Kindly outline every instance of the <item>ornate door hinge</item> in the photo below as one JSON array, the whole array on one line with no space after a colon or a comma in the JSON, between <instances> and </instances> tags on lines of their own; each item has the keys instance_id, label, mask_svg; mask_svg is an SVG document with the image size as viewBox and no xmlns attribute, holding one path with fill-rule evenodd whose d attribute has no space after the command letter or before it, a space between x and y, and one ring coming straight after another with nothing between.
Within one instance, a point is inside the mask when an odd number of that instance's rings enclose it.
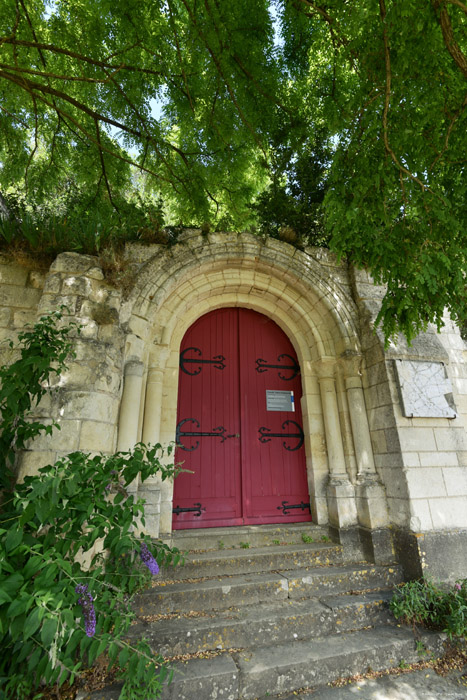
<instances>
[{"instance_id":1,"label":"ornate door hinge","mask_svg":"<svg viewBox=\"0 0 467 700\"><path fill-rule=\"evenodd\" d=\"M180 355L179 365L181 370L185 373L192 376L198 375L202 371L202 367L199 367L193 371L189 371L185 366L187 364L196 364L200 365L205 364L212 364L215 369L222 370L225 368L225 357L221 355L217 355L211 360L191 358L186 358L185 356L190 350L202 357L202 352L199 348L193 347L188 347Z\"/></svg>"},{"instance_id":2,"label":"ornate door hinge","mask_svg":"<svg viewBox=\"0 0 467 700\"><path fill-rule=\"evenodd\" d=\"M272 433L268 427L260 427L259 429L260 437L258 438L261 443L269 442L273 438L287 438L298 439L298 443L295 447L287 446L285 439L282 444L285 449L289 451L296 451L303 445L304 439L304 434L302 429L299 424L291 420L287 420L282 425L282 429L285 429L288 424L292 424L296 427L298 432L294 433Z\"/></svg>"},{"instance_id":3,"label":"ornate door hinge","mask_svg":"<svg viewBox=\"0 0 467 700\"><path fill-rule=\"evenodd\" d=\"M291 376L287 377L283 376L279 370L278 374L279 378L285 381L289 381L293 379L298 375L300 371L300 367L293 357L287 354L280 354L277 359L280 362L282 358L287 358L291 361L292 365L274 364L267 364L267 361L261 358L256 359L256 370L258 373L262 373L270 369L289 370L293 371L292 372Z\"/></svg>"},{"instance_id":4,"label":"ornate door hinge","mask_svg":"<svg viewBox=\"0 0 467 700\"><path fill-rule=\"evenodd\" d=\"M178 506L178 505L174 508L173 509L173 513L177 515L184 512L193 512L195 517L199 517L202 515L202 511L206 511L205 507L203 508L201 503L195 503L194 506L196 507L188 508L183 508Z\"/></svg>"},{"instance_id":5,"label":"ornate door hinge","mask_svg":"<svg viewBox=\"0 0 467 700\"><path fill-rule=\"evenodd\" d=\"M303 511L307 508L311 514L311 510L310 503L306 503L302 502L300 504L296 504L290 505L287 501L283 501L281 506L276 507L278 510L282 510L284 515L290 514L288 512L288 511L294 509L300 509Z\"/></svg>"}]
</instances>

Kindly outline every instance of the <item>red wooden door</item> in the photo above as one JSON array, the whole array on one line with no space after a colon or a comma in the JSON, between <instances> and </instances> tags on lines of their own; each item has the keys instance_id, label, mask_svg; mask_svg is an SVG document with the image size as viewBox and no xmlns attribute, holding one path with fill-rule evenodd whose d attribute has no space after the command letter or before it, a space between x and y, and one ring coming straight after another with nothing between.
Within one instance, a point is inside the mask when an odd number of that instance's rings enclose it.
<instances>
[{"instance_id":1,"label":"red wooden door","mask_svg":"<svg viewBox=\"0 0 467 700\"><path fill-rule=\"evenodd\" d=\"M311 521L305 461L304 440L300 405L301 391L300 370L293 346L279 327L265 316L244 308L228 308L214 311L200 318L187 332L181 344L177 426L177 448L175 457L190 473L183 473L175 479L173 525L175 529L250 524Z\"/></svg>"}]
</instances>

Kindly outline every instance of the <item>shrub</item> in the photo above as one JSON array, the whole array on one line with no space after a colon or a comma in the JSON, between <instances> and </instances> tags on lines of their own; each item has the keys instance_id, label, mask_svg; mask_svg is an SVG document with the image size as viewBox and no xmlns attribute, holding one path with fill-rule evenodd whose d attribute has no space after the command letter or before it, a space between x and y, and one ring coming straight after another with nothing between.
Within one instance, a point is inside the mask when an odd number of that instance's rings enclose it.
<instances>
[{"instance_id":1,"label":"shrub","mask_svg":"<svg viewBox=\"0 0 467 700\"><path fill-rule=\"evenodd\" d=\"M390 604L391 610L396 618L410 624L421 624L445 631L450 639L467 637L467 579L457 581L452 588L447 589L437 586L431 581L423 579L417 581L413 581L403 584L396 589Z\"/></svg>"},{"instance_id":2,"label":"shrub","mask_svg":"<svg viewBox=\"0 0 467 700\"><path fill-rule=\"evenodd\" d=\"M158 570L160 564L179 561L179 552L138 533L139 526L144 524L144 503L133 496L127 487L138 477L143 481L156 475L163 480L176 475L176 466L163 464L164 450L160 445L148 446L139 443L132 451L106 456L74 452L13 487L6 477L0 522L0 700L24 700L44 684L60 686L67 680L71 682L103 652L123 683L120 700L144 700L148 697L157 697L168 671L161 656L154 655L145 639L134 645L126 640L125 635L135 616L131 609L131 598ZM22 335L23 346L16 364L1 369L2 442L9 450L5 466L11 469L15 448L21 447L26 439L50 428L39 423L31 425L27 419L31 408L45 392L50 374L63 368L70 349L67 330L56 328L60 313L44 318L30 331ZM17 395L20 387L24 395ZM11 378L13 389L7 383Z\"/></svg>"},{"instance_id":3,"label":"shrub","mask_svg":"<svg viewBox=\"0 0 467 700\"><path fill-rule=\"evenodd\" d=\"M16 360L0 367L0 406L1 420L0 443L0 488L10 488L12 483L14 462L17 451L23 449L27 441L36 437L41 433L51 434L53 427L59 428L58 424L46 425L29 419L30 412L50 389L49 380L67 369L66 360L73 355L69 333L77 330L77 324L72 322L67 326L59 327L65 306L61 311L45 315L31 328L19 334L19 345L16 349L12 341L8 341L7 347L18 355Z\"/></svg>"}]
</instances>

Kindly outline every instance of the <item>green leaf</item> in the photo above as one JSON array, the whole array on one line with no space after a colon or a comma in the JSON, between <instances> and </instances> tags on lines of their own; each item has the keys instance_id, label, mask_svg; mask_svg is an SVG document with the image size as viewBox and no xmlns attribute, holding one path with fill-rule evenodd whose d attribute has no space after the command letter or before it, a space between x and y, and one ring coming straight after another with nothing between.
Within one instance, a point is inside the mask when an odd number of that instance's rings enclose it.
<instances>
[{"instance_id":1,"label":"green leaf","mask_svg":"<svg viewBox=\"0 0 467 700\"><path fill-rule=\"evenodd\" d=\"M40 617L40 610L37 606L28 616L25 623L24 628L24 639L27 639L33 635L36 631L40 625L41 620Z\"/></svg>"},{"instance_id":2,"label":"green leaf","mask_svg":"<svg viewBox=\"0 0 467 700\"><path fill-rule=\"evenodd\" d=\"M19 529L11 529L6 536L5 541L5 547L7 552L14 550L21 542L23 538L23 531Z\"/></svg>"},{"instance_id":3,"label":"green leaf","mask_svg":"<svg viewBox=\"0 0 467 700\"><path fill-rule=\"evenodd\" d=\"M47 617L43 622L41 632L41 641L47 649L51 644L55 636L57 629L58 625L58 621L56 617Z\"/></svg>"}]
</instances>

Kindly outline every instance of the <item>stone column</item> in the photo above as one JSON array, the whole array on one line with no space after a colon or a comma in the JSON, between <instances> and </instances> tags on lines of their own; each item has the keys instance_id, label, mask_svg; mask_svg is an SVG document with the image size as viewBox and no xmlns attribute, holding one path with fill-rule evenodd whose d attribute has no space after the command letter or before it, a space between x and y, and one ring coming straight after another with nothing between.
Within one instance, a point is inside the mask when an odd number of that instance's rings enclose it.
<instances>
[{"instance_id":1,"label":"stone column","mask_svg":"<svg viewBox=\"0 0 467 700\"><path fill-rule=\"evenodd\" d=\"M341 531L355 527L357 523L357 518L354 489L350 481L347 473L340 425L337 399L334 376L334 360L322 360L317 368L323 409L324 424L330 474L327 492L330 524L336 528L341 536Z\"/></svg>"},{"instance_id":2,"label":"stone column","mask_svg":"<svg viewBox=\"0 0 467 700\"><path fill-rule=\"evenodd\" d=\"M117 448L118 451L123 451L131 449L138 441L138 426L142 387L143 363L139 361L130 361L125 364L123 393L121 398L119 420Z\"/></svg>"},{"instance_id":3,"label":"stone column","mask_svg":"<svg viewBox=\"0 0 467 700\"><path fill-rule=\"evenodd\" d=\"M378 563L385 563L393 559L389 533L389 518L385 491L376 471L373 454L366 407L360 370L361 360L359 356L342 361L345 378L345 384L350 412L351 426L357 464L356 499L358 520L360 525L365 531L360 533L367 554Z\"/></svg>"},{"instance_id":4,"label":"stone column","mask_svg":"<svg viewBox=\"0 0 467 700\"><path fill-rule=\"evenodd\" d=\"M145 405L142 432L142 441L146 444L154 444L159 442L161 418L165 357L167 357L167 350L164 346L157 355L153 353L150 358L146 386ZM145 508L146 532L152 537L158 537L160 532L161 492L162 483L160 477L156 476L148 479L140 485L139 492L140 496L146 501Z\"/></svg>"}]
</instances>

